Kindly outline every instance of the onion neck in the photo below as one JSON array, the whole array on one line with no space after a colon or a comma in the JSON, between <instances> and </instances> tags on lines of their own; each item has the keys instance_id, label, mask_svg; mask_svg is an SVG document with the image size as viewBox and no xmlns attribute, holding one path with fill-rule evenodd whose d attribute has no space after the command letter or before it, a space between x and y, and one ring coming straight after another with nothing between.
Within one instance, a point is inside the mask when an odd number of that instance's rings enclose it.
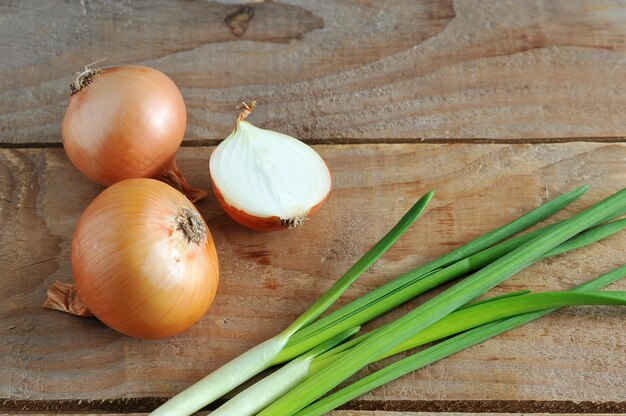
<instances>
[{"instance_id":1,"label":"onion neck","mask_svg":"<svg viewBox=\"0 0 626 416\"><path fill-rule=\"evenodd\" d=\"M245 121L245 120L250 114L254 109L256 106L256 102L254 99L249 105L244 102L241 103L241 108L240 106L241 111L237 119L239 121Z\"/></svg>"},{"instance_id":2,"label":"onion neck","mask_svg":"<svg viewBox=\"0 0 626 416\"><path fill-rule=\"evenodd\" d=\"M199 214L195 211L186 207L180 208L180 210L175 219L177 226L177 230L180 230L186 238L187 242L191 243L200 244L206 240L206 228Z\"/></svg>"},{"instance_id":3,"label":"onion neck","mask_svg":"<svg viewBox=\"0 0 626 416\"><path fill-rule=\"evenodd\" d=\"M81 91L93 81L95 77L103 72L101 69L95 68L89 68L87 65L84 70L84 71L77 73L74 78L70 84L71 92L71 96Z\"/></svg>"}]
</instances>

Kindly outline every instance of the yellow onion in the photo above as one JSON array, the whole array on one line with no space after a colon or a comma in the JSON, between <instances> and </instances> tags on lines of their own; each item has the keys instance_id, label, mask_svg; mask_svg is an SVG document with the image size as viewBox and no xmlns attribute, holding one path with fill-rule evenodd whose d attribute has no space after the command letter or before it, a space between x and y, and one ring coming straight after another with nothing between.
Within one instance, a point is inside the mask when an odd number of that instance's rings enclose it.
<instances>
[{"instance_id":1,"label":"yellow onion","mask_svg":"<svg viewBox=\"0 0 626 416\"><path fill-rule=\"evenodd\" d=\"M182 95L172 80L161 72L149 67L128 65L104 69L91 69L87 67L71 83L72 91L62 125L62 138L65 151L74 166L93 181L105 186L130 178L156 178L166 182L183 192L194 202L207 195L204 191L191 188L177 167L174 158L184 136L186 125L186 110Z\"/></svg>"},{"instance_id":2,"label":"yellow onion","mask_svg":"<svg viewBox=\"0 0 626 416\"><path fill-rule=\"evenodd\" d=\"M245 108L236 121L234 130L226 139L219 144L211 156L209 165L213 189L220 204L231 218L243 225L256 230L270 231L296 227L302 224L319 209L329 195L331 188L331 176L327 165L318 153L308 145L288 135L256 127L245 120L254 107L254 102L250 107L244 104Z\"/></svg>"},{"instance_id":3,"label":"yellow onion","mask_svg":"<svg viewBox=\"0 0 626 416\"><path fill-rule=\"evenodd\" d=\"M181 193L162 182L151 179L130 179L116 183L102 192L84 211L74 231L71 250L73 276L78 297L97 318L110 327L129 336L143 338L158 338L174 335L188 328L207 312L214 298L218 283L218 265L216 249L207 225L191 202Z\"/></svg>"}]
</instances>

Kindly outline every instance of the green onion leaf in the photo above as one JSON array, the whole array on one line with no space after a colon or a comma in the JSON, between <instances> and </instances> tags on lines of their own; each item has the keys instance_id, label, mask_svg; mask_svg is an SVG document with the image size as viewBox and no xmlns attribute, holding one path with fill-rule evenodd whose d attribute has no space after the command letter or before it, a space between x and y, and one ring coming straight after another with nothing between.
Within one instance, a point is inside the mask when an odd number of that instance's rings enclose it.
<instances>
[{"instance_id":1,"label":"green onion leaf","mask_svg":"<svg viewBox=\"0 0 626 416\"><path fill-rule=\"evenodd\" d=\"M319 343L351 327L362 324L392 309L426 291L486 265L524 243L558 225L556 224L547 226L543 228L512 239L503 243L500 242L542 221L580 197L589 189L586 185L565 193L507 224L485 234L447 254L398 277L300 330L291 336L285 347L274 359L273 365L293 359ZM455 266L443 272L438 273L442 267ZM471 257L465 263L461 261ZM499 243L496 247L491 247Z\"/></svg>"},{"instance_id":2,"label":"green onion leaf","mask_svg":"<svg viewBox=\"0 0 626 416\"><path fill-rule=\"evenodd\" d=\"M258 414L263 416L274 415L286 416L294 413L312 402L366 365L372 357L389 351L415 334L433 324L464 304L485 292L541 258L549 251L591 226L597 224L626 209L626 188L581 212L563 221L547 232L515 249L429 301L395 321L384 326L384 330L379 331L352 348L349 359L342 360L342 365L323 369L315 376L307 379L287 394ZM415 317L419 317L419 324L415 324Z\"/></svg>"},{"instance_id":3,"label":"green onion leaf","mask_svg":"<svg viewBox=\"0 0 626 416\"><path fill-rule=\"evenodd\" d=\"M295 414L297 416L316 416L321 415L371 390L409 373L462 350L482 342L490 338L546 315L556 310L556 308L532 312L477 327L396 362L363 378L352 384L310 405ZM600 289L626 276L626 265L577 287L571 291L576 293Z\"/></svg>"}]
</instances>

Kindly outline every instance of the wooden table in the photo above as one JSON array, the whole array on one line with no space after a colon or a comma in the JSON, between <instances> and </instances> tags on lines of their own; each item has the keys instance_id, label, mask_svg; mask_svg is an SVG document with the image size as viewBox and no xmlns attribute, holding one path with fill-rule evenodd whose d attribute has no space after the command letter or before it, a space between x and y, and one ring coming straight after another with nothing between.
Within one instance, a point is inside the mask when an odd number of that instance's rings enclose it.
<instances>
[{"instance_id":1,"label":"wooden table","mask_svg":"<svg viewBox=\"0 0 626 416\"><path fill-rule=\"evenodd\" d=\"M626 3L622 1L478 1L297 1L239 4L192 1L38 1L0 2L0 413L16 414L25 409L37 414L141 413L287 325L390 228L419 195L432 188L438 192L425 216L345 294L342 303L409 269L514 218L561 193L587 182L592 189L557 218L572 214L626 185ZM208 315L182 335L158 341L134 340L119 334L92 319L81 319L41 308L47 288L54 280L71 281L69 250L72 230L85 207L102 190L71 166L60 145L60 126L68 96L71 73L102 57L108 66L135 62L160 69L178 83L188 107L188 129L177 163L193 185L209 190L208 161L213 147L231 131L237 102L255 98L260 104L250 120L258 126L287 133L315 146L332 170L334 191L320 212L300 230L260 234L237 226L221 211L212 193L197 206L210 225L220 255L221 281L217 298ZM446 359L359 398L335 414L343 416L394 415L414 412L563 413L626 413L626 314L618 308L594 307L563 310ZM566 289L625 263L626 232L586 249L536 264L494 290L494 294L529 288L539 291ZM247 26L226 25L225 18L246 8L254 12ZM625 291L626 281L611 286Z\"/></svg>"}]
</instances>

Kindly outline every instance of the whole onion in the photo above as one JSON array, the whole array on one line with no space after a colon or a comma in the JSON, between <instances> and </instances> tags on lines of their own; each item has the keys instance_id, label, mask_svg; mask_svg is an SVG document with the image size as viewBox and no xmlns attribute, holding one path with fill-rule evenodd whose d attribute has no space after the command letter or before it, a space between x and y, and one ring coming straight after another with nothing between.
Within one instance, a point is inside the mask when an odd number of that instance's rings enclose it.
<instances>
[{"instance_id":1,"label":"whole onion","mask_svg":"<svg viewBox=\"0 0 626 416\"><path fill-rule=\"evenodd\" d=\"M218 265L216 249L207 225L191 202L181 193L162 182L150 179L130 179L119 182L104 190L87 208L81 216L73 234L71 251L72 269L77 295L91 313L107 325L127 335L142 338L158 338L174 335L188 328L206 313L214 298L218 283Z\"/></svg>"},{"instance_id":2,"label":"whole onion","mask_svg":"<svg viewBox=\"0 0 626 416\"><path fill-rule=\"evenodd\" d=\"M172 80L161 72L149 67L128 65L104 69L93 69L86 67L84 71L78 74L71 84L72 89L62 126L62 138L65 151L72 163L84 174L97 183L107 186L124 179L135 178L155 178L165 181L184 193L194 202L207 195L204 191L191 188L176 166L175 156L184 136L186 125L186 110L182 95Z\"/></svg>"}]
</instances>

